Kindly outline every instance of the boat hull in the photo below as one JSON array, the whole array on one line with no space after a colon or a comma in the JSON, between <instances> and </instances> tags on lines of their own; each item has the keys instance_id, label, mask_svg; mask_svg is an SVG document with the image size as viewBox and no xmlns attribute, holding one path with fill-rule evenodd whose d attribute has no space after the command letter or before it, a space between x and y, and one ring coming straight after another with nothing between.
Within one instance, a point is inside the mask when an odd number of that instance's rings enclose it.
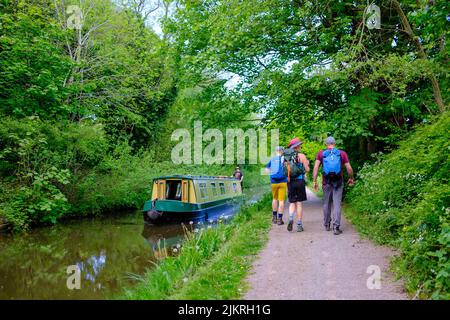
<instances>
[{"instance_id":1,"label":"boat hull","mask_svg":"<svg viewBox=\"0 0 450 320\"><path fill-rule=\"evenodd\" d=\"M237 197L228 199L206 203L196 204L168 201L156 201L153 203L150 201L145 203L143 215L145 222L151 224L190 222L197 223L202 221L215 220L221 216L229 216L235 214L239 209L242 202L242 197Z\"/></svg>"}]
</instances>

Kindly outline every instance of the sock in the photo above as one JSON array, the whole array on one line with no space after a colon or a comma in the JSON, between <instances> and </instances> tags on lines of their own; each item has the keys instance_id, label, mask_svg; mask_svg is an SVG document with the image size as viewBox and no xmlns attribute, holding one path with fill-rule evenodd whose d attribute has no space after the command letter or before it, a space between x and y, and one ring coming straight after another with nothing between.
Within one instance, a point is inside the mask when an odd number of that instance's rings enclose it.
<instances>
[{"instance_id":1,"label":"sock","mask_svg":"<svg viewBox=\"0 0 450 320\"><path fill-rule=\"evenodd\" d=\"M289 221L293 221L294 217L293 219L294 216L294 213L289 213Z\"/></svg>"},{"instance_id":2,"label":"sock","mask_svg":"<svg viewBox=\"0 0 450 320\"><path fill-rule=\"evenodd\" d=\"M276 218L277 212L278 211L272 211L274 217L275 216Z\"/></svg>"},{"instance_id":3,"label":"sock","mask_svg":"<svg viewBox=\"0 0 450 320\"><path fill-rule=\"evenodd\" d=\"M302 223L301 219L297 221L298 226L299 225L302 225Z\"/></svg>"},{"instance_id":4,"label":"sock","mask_svg":"<svg viewBox=\"0 0 450 320\"><path fill-rule=\"evenodd\" d=\"M283 213L278 213L278 218L281 219L282 219Z\"/></svg>"}]
</instances>

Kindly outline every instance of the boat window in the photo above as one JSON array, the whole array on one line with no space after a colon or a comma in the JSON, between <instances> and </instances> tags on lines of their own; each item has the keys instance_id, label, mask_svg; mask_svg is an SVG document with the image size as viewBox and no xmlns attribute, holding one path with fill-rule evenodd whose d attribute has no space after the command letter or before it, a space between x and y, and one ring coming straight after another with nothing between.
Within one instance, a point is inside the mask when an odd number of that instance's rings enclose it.
<instances>
[{"instance_id":1,"label":"boat window","mask_svg":"<svg viewBox=\"0 0 450 320\"><path fill-rule=\"evenodd\" d=\"M222 195L226 193L226 191L225 186L223 182L221 182L220 184L219 182L220 190Z\"/></svg>"},{"instance_id":2,"label":"boat window","mask_svg":"<svg viewBox=\"0 0 450 320\"><path fill-rule=\"evenodd\" d=\"M171 200L181 200L181 180L167 180L166 183L166 199Z\"/></svg>"},{"instance_id":3,"label":"boat window","mask_svg":"<svg viewBox=\"0 0 450 320\"><path fill-rule=\"evenodd\" d=\"M237 193L237 187L236 183L233 183L233 187L234 193Z\"/></svg>"},{"instance_id":4,"label":"boat window","mask_svg":"<svg viewBox=\"0 0 450 320\"><path fill-rule=\"evenodd\" d=\"M176 197L177 199L181 199L181 183L177 185Z\"/></svg>"},{"instance_id":5,"label":"boat window","mask_svg":"<svg viewBox=\"0 0 450 320\"><path fill-rule=\"evenodd\" d=\"M199 183L200 194L201 198L206 198L207 196L207 191L206 187L207 189L206 183Z\"/></svg>"},{"instance_id":6,"label":"boat window","mask_svg":"<svg viewBox=\"0 0 450 320\"><path fill-rule=\"evenodd\" d=\"M211 187L213 196L217 196L217 194L216 183L211 183Z\"/></svg>"}]
</instances>

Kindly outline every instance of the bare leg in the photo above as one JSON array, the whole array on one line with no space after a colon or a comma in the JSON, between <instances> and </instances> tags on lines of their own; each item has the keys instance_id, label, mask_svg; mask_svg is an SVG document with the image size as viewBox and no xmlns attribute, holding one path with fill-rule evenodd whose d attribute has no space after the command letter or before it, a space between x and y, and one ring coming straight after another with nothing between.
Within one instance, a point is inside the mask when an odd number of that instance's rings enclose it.
<instances>
[{"instance_id":1,"label":"bare leg","mask_svg":"<svg viewBox=\"0 0 450 320\"><path fill-rule=\"evenodd\" d=\"M294 203L289 203L289 221L287 230L290 232L291 231L292 231L293 222L294 218L294 215L296 211L296 204Z\"/></svg>"},{"instance_id":2,"label":"bare leg","mask_svg":"<svg viewBox=\"0 0 450 320\"><path fill-rule=\"evenodd\" d=\"M273 198L272 204L272 208L275 213L278 209L278 200L274 199ZM280 202L281 204L281 201Z\"/></svg>"},{"instance_id":3,"label":"bare leg","mask_svg":"<svg viewBox=\"0 0 450 320\"><path fill-rule=\"evenodd\" d=\"M278 214L283 214L284 210L284 201L279 200L281 201L279 201L278 210Z\"/></svg>"},{"instance_id":4,"label":"bare leg","mask_svg":"<svg viewBox=\"0 0 450 320\"><path fill-rule=\"evenodd\" d=\"M302 214L303 210L302 209L302 202L296 202L295 205L296 203L297 220L302 220Z\"/></svg>"},{"instance_id":5,"label":"bare leg","mask_svg":"<svg viewBox=\"0 0 450 320\"><path fill-rule=\"evenodd\" d=\"M294 203L290 203L289 206L289 220L292 220L293 218L293 216L296 211L296 204Z\"/></svg>"}]
</instances>

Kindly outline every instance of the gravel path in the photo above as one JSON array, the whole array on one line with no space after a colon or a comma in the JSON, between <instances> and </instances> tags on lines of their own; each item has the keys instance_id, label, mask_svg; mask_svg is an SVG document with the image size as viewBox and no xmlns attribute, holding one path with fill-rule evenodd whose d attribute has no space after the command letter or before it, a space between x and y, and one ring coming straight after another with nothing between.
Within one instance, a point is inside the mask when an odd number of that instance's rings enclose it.
<instances>
[{"instance_id":1,"label":"gravel path","mask_svg":"<svg viewBox=\"0 0 450 320\"><path fill-rule=\"evenodd\" d=\"M281 226L273 225L269 233L269 238L268 242L254 263L252 272L246 279L250 287L244 298L249 299L353 299L387 299L391 300L408 299L402 288L402 284L394 281L392 275L387 271L390 258L394 253L388 247L376 246L368 240L361 238L349 222L343 216L341 228L344 232L340 235L334 235L332 231L326 232L322 224L322 201L307 189L308 201L304 203L304 210L303 223L305 231L300 233L292 232L286 231L288 214L284 214L284 220L286 224ZM367 280L373 272L367 273L367 268L372 265L379 266L381 273L381 289L368 289Z\"/></svg>"}]
</instances>

